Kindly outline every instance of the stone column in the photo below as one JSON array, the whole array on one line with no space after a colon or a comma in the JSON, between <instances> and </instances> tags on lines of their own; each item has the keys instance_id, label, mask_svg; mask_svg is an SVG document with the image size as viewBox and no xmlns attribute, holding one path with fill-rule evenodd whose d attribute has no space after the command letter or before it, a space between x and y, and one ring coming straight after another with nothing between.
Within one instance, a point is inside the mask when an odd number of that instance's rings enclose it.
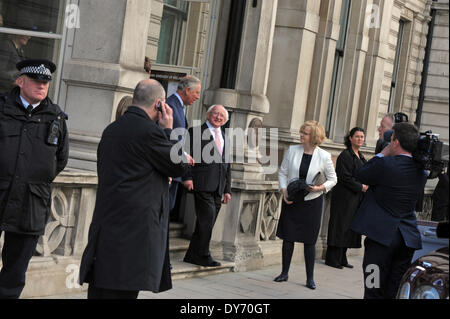
<instances>
[{"instance_id":1,"label":"stone column","mask_svg":"<svg viewBox=\"0 0 450 319\"><path fill-rule=\"evenodd\" d=\"M377 127L380 121L379 112L385 112L388 110L380 110L380 101L382 97L382 85L384 76L385 62L388 57L390 27L394 2L382 0L374 0L373 4L379 7L379 27L371 27L369 30L369 42L364 69L364 81L362 81L360 97L359 101L358 122L367 129L366 143L371 146L375 145L378 138Z\"/></svg>"},{"instance_id":2,"label":"stone column","mask_svg":"<svg viewBox=\"0 0 450 319\"><path fill-rule=\"evenodd\" d=\"M298 139L299 134L298 130L305 120L307 107L309 89L317 35L319 29L321 1L314 0L296 1L280 0L278 6L272 57L270 69L270 82L268 88L268 97L272 106L270 113L265 118L264 125L280 128L280 139L284 142L293 142Z\"/></svg>"},{"instance_id":3,"label":"stone column","mask_svg":"<svg viewBox=\"0 0 450 319\"><path fill-rule=\"evenodd\" d=\"M62 77L60 103L69 115L69 124L71 149L69 167L96 170L96 148L104 129L113 120L117 104L124 95L131 95L136 84L147 76L143 69L151 5L152 1L142 0L87 0L79 2L80 16L80 28L68 30Z\"/></svg>"},{"instance_id":4,"label":"stone column","mask_svg":"<svg viewBox=\"0 0 450 319\"><path fill-rule=\"evenodd\" d=\"M273 33L275 25L276 10L278 0L260 0L255 2L247 0L243 25L241 46L235 89L222 89L213 79L210 87L205 93L204 105L222 104L232 112L230 127L247 133L249 127L261 127L265 114L269 113L270 105L267 96L267 89L269 78L269 67L271 59ZM212 240L212 247L216 246L216 251L221 248L225 259L234 260L238 269L258 267L262 265L262 256L258 242L259 238L258 227L259 218L262 208L266 191L276 189L274 183L264 181L263 169L259 163L247 163L249 152L247 143L245 143L244 154L238 154L244 162L232 164L232 203L223 207L216 223ZM214 59L214 68L223 63L223 55L217 48L223 47L223 43L217 43ZM228 5L223 3L224 8Z\"/></svg>"}]
</instances>

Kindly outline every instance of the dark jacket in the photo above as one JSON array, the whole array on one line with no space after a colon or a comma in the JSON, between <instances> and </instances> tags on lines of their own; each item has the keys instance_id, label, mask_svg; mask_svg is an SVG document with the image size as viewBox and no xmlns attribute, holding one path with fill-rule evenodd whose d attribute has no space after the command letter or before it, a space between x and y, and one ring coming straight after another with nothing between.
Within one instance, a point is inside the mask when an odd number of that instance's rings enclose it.
<instances>
[{"instance_id":1,"label":"dark jacket","mask_svg":"<svg viewBox=\"0 0 450 319\"><path fill-rule=\"evenodd\" d=\"M57 105L47 98L29 115L22 104L19 96L20 88L15 88L10 94L0 96L0 229L4 231L34 235L42 235L49 216L51 204L51 190L50 185L55 178L66 166L69 153L69 143L68 132L65 120L67 117ZM50 126L53 121L60 123L58 133L58 145L48 145L47 140Z\"/></svg>"},{"instance_id":2,"label":"dark jacket","mask_svg":"<svg viewBox=\"0 0 450 319\"><path fill-rule=\"evenodd\" d=\"M165 102L172 108L173 112L173 129L176 130L178 141L181 141L184 137L188 128L188 123L185 114L185 106L183 105L175 94L172 94ZM173 181L176 182L182 182L182 178L174 178ZM178 134L179 129L183 129L185 131Z\"/></svg>"},{"instance_id":3,"label":"dark jacket","mask_svg":"<svg viewBox=\"0 0 450 319\"><path fill-rule=\"evenodd\" d=\"M224 138L224 150L221 158L213 137L206 123L204 123L201 127L189 128L188 133L189 149L189 154L194 158L195 162L194 167L188 169L187 174L183 177L183 181L189 180L193 180L194 187L194 191L201 192L213 192L218 191L219 196L225 193L231 194L231 169L230 164L226 161L227 155L227 141L222 130L222 135ZM207 150L209 150L209 159L204 156L208 154Z\"/></svg>"},{"instance_id":4,"label":"dark jacket","mask_svg":"<svg viewBox=\"0 0 450 319\"><path fill-rule=\"evenodd\" d=\"M359 159L352 149L345 149L339 156L336 163L336 170L338 181L332 191L330 211L330 219L328 229L328 245L331 246L353 248L361 248L361 237L357 235L350 230L350 225L363 198L362 183L356 179L356 172L367 162L361 153L359 153Z\"/></svg>"},{"instance_id":5,"label":"dark jacket","mask_svg":"<svg viewBox=\"0 0 450 319\"><path fill-rule=\"evenodd\" d=\"M370 186L350 228L360 234L365 235L372 240L386 246L390 246L398 228L404 239L406 246L415 249L422 249L421 237L417 227L417 222L414 210L418 199L426 183L426 176L423 170L412 158L402 155L393 157L374 157L359 170L356 177L359 181Z\"/></svg>"},{"instance_id":6,"label":"dark jacket","mask_svg":"<svg viewBox=\"0 0 450 319\"><path fill-rule=\"evenodd\" d=\"M186 164L173 164L170 154L174 142L169 141L171 130L163 130L140 108L131 106L124 115L105 129L98 150L98 189L95 209L89 232L88 244L82 258L80 270L80 283L88 282L99 288L132 291L144 290L159 292L172 288L171 283L167 244L169 215L168 176L182 176L185 172Z\"/></svg>"},{"instance_id":7,"label":"dark jacket","mask_svg":"<svg viewBox=\"0 0 450 319\"><path fill-rule=\"evenodd\" d=\"M172 108L173 112L173 129L181 128L188 129L188 125L186 117L184 111L185 113L185 108L178 98L175 94L172 94L166 101L167 104Z\"/></svg>"}]
</instances>

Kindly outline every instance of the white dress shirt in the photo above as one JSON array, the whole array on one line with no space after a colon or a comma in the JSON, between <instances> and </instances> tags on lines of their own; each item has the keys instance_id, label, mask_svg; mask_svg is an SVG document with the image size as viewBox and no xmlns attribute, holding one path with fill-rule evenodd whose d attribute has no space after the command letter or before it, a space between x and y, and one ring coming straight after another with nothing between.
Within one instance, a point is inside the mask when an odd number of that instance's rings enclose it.
<instances>
[{"instance_id":1,"label":"white dress shirt","mask_svg":"<svg viewBox=\"0 0 450 319\"><path fill-rule=\"evenodd\" d=\"M209 121L206 121L206 123L214 139L214 141L216 140L216 136L215 132L217 131L219 133L218 136L219 136L222 148L221 153L223 153L224 143L224 141L222 133L221 128L217 128L217 129L213 127Z\"/></svg>"}]
</instances>

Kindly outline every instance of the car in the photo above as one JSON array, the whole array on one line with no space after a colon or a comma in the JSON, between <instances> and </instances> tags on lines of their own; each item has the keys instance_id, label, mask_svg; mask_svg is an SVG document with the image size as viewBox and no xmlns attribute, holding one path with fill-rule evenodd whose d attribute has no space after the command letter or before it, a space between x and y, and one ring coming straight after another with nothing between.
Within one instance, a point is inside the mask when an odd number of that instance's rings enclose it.
<instances>
[{"instance_id":1,"label":"car","mask_svg":"<svg viewBox=\"0 0 450 319\"><path fill-rule=\"evenodd\" d=\"M449 226L448 221L440 223L419 223L424 247L421 251L417 251L413 258L413 262L402 278L397 295L397 299L449 299ZM435 250L428 252L433 246Z\"/></svg>"}]
</instances>

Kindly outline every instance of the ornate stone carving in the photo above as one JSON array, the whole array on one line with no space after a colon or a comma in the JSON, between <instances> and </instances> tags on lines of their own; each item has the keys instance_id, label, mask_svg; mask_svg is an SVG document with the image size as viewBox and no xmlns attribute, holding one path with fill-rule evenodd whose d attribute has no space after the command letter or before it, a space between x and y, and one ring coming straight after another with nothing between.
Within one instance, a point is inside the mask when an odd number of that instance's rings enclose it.
<instances>
[{"instance_id":1,"label":"ornate stone carving","mask_svg":"<svg viewBox=\"0 0 450 319\"><path fill-rule=\"evenodd\" d=\"M280 201L281 197L279 193L271 192L273 193L267 193L265 197L261 221L261 227L260 238L262 241L275 240L276 238L276 231L278 223L280 211Z\"/></svg>"},{"instance_id":2,"label":"ornate stone carving","mask_svg":"<svg viewBox=\"0 0 450 319\"><path fill-rule=\"evenodd\" d=\"M244 201L240 219L240 229L242 233L254 236L256 232L256 227L259 205L259 201Z\"/></svg>"},{"instance_id":3,"label":"ornate stone carving","mask_svg":"<svg viewBox=\"0 0 450 319\"><path fill-rule=\"evenodd\" d=\"M80 190L75 188L66 189L58 188L54 188L52 191L52 203L50 215L50 218L46 226L45 233L40 239L36 249L38 254L45 257L53 254L65 256L71 256L73 251L72 234L76 224L76 218L75 213L80 197Z\"/></svg>"}]
</instances>

